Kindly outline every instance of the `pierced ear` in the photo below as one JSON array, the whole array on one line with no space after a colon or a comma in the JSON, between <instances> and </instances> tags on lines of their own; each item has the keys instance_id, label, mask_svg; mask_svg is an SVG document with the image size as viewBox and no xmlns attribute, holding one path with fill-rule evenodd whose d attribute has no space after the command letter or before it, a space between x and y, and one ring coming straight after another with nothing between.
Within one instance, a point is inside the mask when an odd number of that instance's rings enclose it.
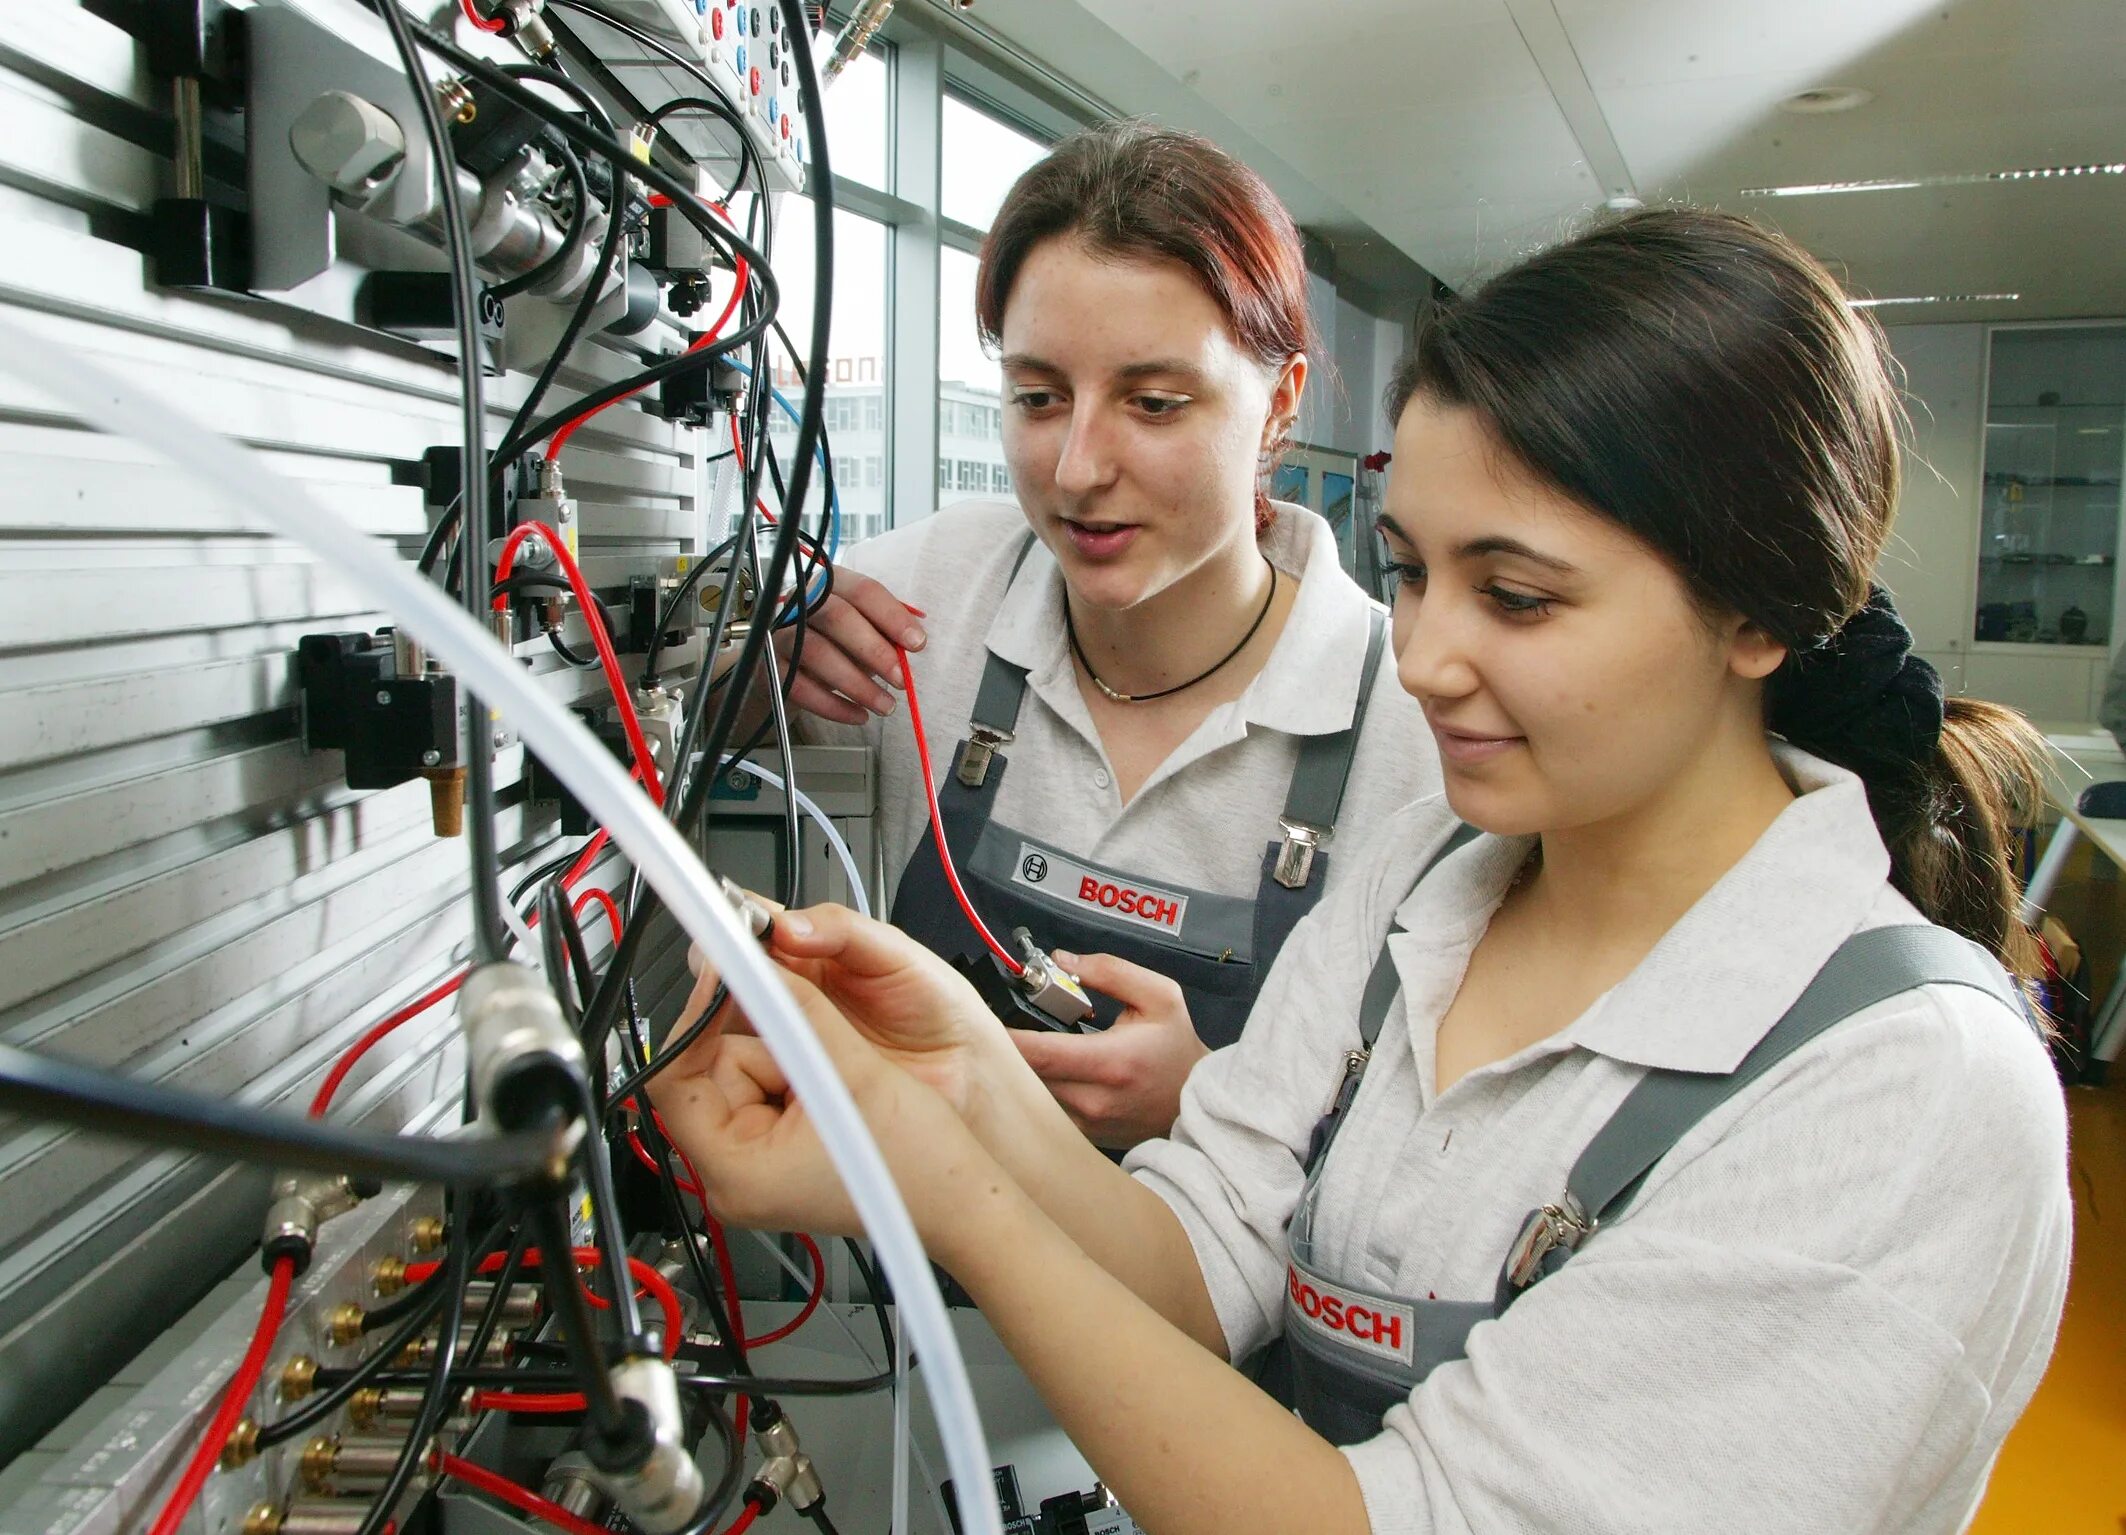
<instances>
[{"instance_id":1,"label":"pierced ear","mask_svg":"<svg viewBox=\"0 0 2126 1535\"><path fill-rule=\"evenodd\" d=\"M1730 642L1729 651L1729 668L1738 676L1752 680L1761 680L1770 676L1783 664L1790 649L1755 623L1746 620L1741 622Z\"/></svg>"},{"instance_id":2,"label":"pierced ear","mask_svg":"<svg viewBox=\"0 0 2126 1535\"><path fill-rule=\"evenodd\" d=\"M1273 384L1270 400L1270 417L1273 432L1266 441L1266 447L1280 447L1289 440L1289 434L1296 424L1310 365L1305 353L1294 353L1285 360Z\"/></svg>"}]
</instances>

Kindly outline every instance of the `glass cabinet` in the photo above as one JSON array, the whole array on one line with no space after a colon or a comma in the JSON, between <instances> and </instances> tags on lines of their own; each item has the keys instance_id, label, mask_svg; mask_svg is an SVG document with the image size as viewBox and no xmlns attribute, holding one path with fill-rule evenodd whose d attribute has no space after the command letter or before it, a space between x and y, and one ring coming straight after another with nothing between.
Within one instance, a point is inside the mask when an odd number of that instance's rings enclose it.
<instances>
[{"instance_id":1,"label":"glass cabinet","mask_svg":"<svg viewBox=\"0 0 2126 1535\"><path fill-rule=\"evenodd\" d=\"M2121 520L2122 467L2126 467L2126 326L2065 326L1994 330L1990 346L1973 640L1980 642L2103 647L2114 638Z\"/></svg>"}]
</instances>

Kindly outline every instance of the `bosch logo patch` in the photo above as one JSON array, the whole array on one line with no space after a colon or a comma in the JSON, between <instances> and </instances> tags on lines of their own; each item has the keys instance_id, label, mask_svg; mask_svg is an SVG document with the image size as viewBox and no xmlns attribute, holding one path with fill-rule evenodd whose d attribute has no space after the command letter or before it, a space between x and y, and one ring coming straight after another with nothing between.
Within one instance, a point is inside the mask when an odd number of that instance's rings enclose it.
<instances>
[{"instance_id":1,"label":"bosch logo patch","mask_svg":"<svg viewBox=\"0 0 2126 1535\"><path fill-rule=\"evenodd\" d=\"M1073 911L1176 937L1183 931L1189 897L1186 893L1143 885L1113 873L1083 865L1054 850L1022 842L1012 876L1013 882Z\"/></svg>"},{"instance_id":2,"label":"bosch logo patch","mask_svg":"<svg viewBox=\"0 0 2126 1535\"><path fill-rule=\"evenodd\" d=\"M1317 1334L1370 1354L1407 1363L1412 1362L1414 1321L1411 1308L1352 1292L1304 1275L1294 1266L1288 1267L1288 1312Z\"/></svg>"}]
</instances>

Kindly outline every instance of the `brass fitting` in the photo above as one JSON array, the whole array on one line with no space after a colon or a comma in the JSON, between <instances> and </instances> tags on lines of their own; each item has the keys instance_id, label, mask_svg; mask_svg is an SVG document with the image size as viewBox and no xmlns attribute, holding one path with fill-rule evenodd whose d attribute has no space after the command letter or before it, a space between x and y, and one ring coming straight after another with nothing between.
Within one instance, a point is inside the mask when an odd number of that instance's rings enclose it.
<instances>
[{"instance_id":1,"label":"brass fitting","mask_svg":"<svg viewBox=\"0 0 2126 1535\"><path fill-rule=\"evenodd\" d=\"M305 1483L315 1490L329 1486L337 1455L339 1442L336 1436L320 1435L310 1440L304 1447L299 1462L301 1475Z\"/></svg>"},{"instance_id":2,"label":"brass fitting","mask_svg":"<svg viewBox=\"0 0 2126 1535\"><path fill-rule=\"evenodd\" d=\"M334 1345L344 1347L357 1341L363 1336L364 1308L357 1303L347 1302L333 1307L326 1313L325 1324L328 1337Z\"/></svg>"},{"instance_id":3,"label":"brass fitting","mask_svg":"<svg viewBox=\"0 0 2126 1535\"><path fill-rule=\"evenodd\" d=\"M318 1365L314 1358L306 1355L297 1355L287 1361L281 1371L278 1390L282 1402L293 1402L308 1396L315 1388Z\"/></svg>"},{"instance_id":4,"label":"brass fitting","mask_svg":"<svg viewBox=\"0 0 2126 1535\"><path fill-rule=\"evenodd\" d=\"M436 82L436 90L443 108L453 122L462 126L474 122L477 112L476 100L462 80L452 77Z\"/></svg>"},{"instance_id":5,"label":"brass fitting","mask_svg":"<svg viewBox=\"0 0 2126 1535\"><path fill-rule=\"evenodd\" d=\"M220 1457L220 1467L225 1470L234 1470L255 1459L259 1451L258 1442L260 1427L255 1419L247 1415L237 1422L231 1430L223 1446Z\"/></svg>"},{"instance_id":6,"label":"brass fitting","mask_svg":"<svg viewBox=\"0 0 2126 1535\"><path fill-rule=\"evenodd\" d=\"M409 1239L414 1252L427 1253L440 1249L446 1236L444 1220L435 1216L423 1216L414 1220L409 1227Z\"/></svg>"},{"instance_id":7,"label":"brass fitting","mask_svg":"<svg viewBox=\"0 0 2126 1535\"><path fill-rule=\"evenodd\" d=\"M252 1507L245 1516L242 1527L242 1535L279 1535L281 1523L281 1513L278 1507L270 1502L260 1502Z\"/></svg>"},{"instance_id":8,"label":"brass fitting","mask_svg":"<svg viewBox=\"0 0 2126 1535\"><path fill-rule=\"evenodd\" d=\"M372 1272L372 1287L379 1297L391 1297L404 1289L406 1282L406 1260L393 1255L389 1255L377 1261Z\"/></svg>"}]
</instances>

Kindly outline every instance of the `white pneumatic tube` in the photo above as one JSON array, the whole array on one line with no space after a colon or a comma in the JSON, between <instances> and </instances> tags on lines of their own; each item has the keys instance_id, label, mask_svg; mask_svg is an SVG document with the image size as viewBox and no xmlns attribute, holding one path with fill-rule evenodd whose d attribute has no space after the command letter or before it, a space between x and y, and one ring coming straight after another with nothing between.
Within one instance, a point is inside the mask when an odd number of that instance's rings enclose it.
<instances>
[{"instance_id":1,"label":"white pneumatic tube","mask_svg":"<svg viewBox=\"0 0 2126 1535\"><path fill-rule=\"evenodd\" d=\"M916 1351L926 1364L950 1473L963 1489L989 1486L992 1463L959 1347L919 1238L879 1151L848 1093L770 961L677 832L582 725L536 687L489 634L442 591L257 456L40 334L0 319L0 366L30 388L50 395L96 429L135 438L206 482L256 521L308 546L408 630L521 736L611 834L718 969L806 1106L886 1269ZM962 1512L971 1531L1003 1535L998 1510L991 1499L971 1498Z\"/></svg>"},{"instance_id":2,"label":"white pneumatic tube","mask_svg":"<svg viewBox=\"0 0 2126 1535\"><path fill-rule=\"evenodd\" d=\"M853 853L831 820L813 800L801 790L788 788L778 774L754 761L734 756L723 759L722 770L727 771L741 763L746 771L761 778L771 786L793 795L798 806L818 827L837 856L850 885L855 907L865 917L872 916L870 900Z\"/></svg>"}]
</instances>

